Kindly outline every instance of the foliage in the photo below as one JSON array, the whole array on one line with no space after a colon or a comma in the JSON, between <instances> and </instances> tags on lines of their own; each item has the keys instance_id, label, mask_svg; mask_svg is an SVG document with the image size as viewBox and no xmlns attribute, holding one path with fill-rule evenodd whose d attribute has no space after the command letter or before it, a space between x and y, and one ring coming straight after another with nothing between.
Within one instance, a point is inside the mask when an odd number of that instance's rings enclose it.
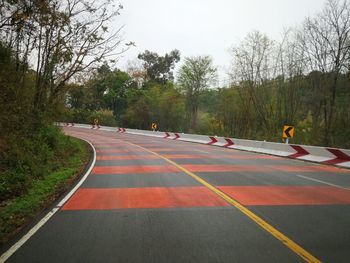
<instances>
[{"instance_id":1,"label":"foliage","mask_svg":"<svg viewBox=\"0 0 350 263\"><path fill-rule=\"evenodd\" d=\"M117 126L117 122L114 116L112 111L108 110L101 110L93 112L92 112L90 116L88 118L89 122L87 123L93 123L94 120L97 119L100 125L111 126Z\"/></svg>"},{"instance_id":2,"label":"foliage","mask_svg":"<svg viewBox=\"0 0 350 263\"><path fill-rule=\"evenodd\" d=\"M34 62L34 96L33 105L36 113L46 112L47 108L61 100L67 90L67 84L69 80L93 66L100 63L120 46L120 34L118 29L113 33L108 31L108 23L115 18L123 7L114 5L113 1L105 0L96 2L92 0L36 1L20 0L18 1L3 1L1 5L0 26L0 35L4 43L14 50L16 63L23 62L23 66L29 61ZM28 66L20 68L16 68L16 72L23 82Z\"/></svg>"},{"instance_id":3,"label":"foliage","mask_svg":"<svg viewBox=\"0 0 350 263\"><path fill-rule=\"evenodd\" d=\"M29 184L28 182L27 190L19 197L11 196L12 198L1 204L0 211L0 244L4 243L9 238L23 226L23 224L27 222L31 219L47 205L58 195L68 188L71 181L79 172L82 166L88 160L88 154L87 145L83 142L76 139L64 137L61 134L56 141L59 153L52 154L56 160L60 159L63 165L58 169L52 169L48 166L46 166L47 173L43 176L34 180ZM10 186L18 185L18 177L25 181L24 175L18 176L17 173L15 178L11 178ZM4 181L2 181L3 186Z\"/></svg>"},{"instance_id":4,"label":"foliage","mask_svg":"<svg viewBox=\"0 0 350 263\"><path fill-rule=\"evenodd\" d=\"M326 146L349 147L350 113L349 49L350 37L350 27L348 17L349 3L345 1L328 0L322 13L306 19L300 27L287 30L283 35L282 41L276 41L258 31L253 31L246 36L243 41L231 49L232 63L230 88L214 88L216 75L216 70L209 56L186 58L180 68L175 84L172 80L172 69L179 59L167 53L164 57L149 51L139 54L139 61L132 64L126 72L104 65L83 85L76 89L74 109L72 114L74 121L85 112L84 117L89 123L89 117L92 112L104 109L112 110L118 126L142 129L150 129L151 122L157 122L159 130L212 134L250 139L267 140L281 142L281 131L284 124L296 126L295 138L290 142Z\"/></svg>"},{"instance_id":5,"label":"foliage","mask_svg":"<svg viewBox=\"0 0 350 263\"><path fill-rule=\"evenodd\" d=\"M333 140L332 135L334 129L337 102L338 84L340 74L349 70L350 48L349 42L350 36L350 4L348 1L328 0L325 5L322 11L313 17L308 17L305 21L298 35L298 40L300 47L300 51L308 58L307 68L312 71L319 71L322 75L322 79L319 86L322 103L321 109L323 113L322 121L324 122L323 135L323 141L325 145L329 145Z\"/></svg>"},{"instance_id":6,"label":"foliage","mask_svg":"<svg viewBox=\"0 0 350 263\"><path fill-rule=\"evenodd\" d=\"M200 56L198 57L186 58L184 63L179 70L178 83L181 89L183 89L186 95L186 131L194 131L196 127L198 106L199 104L199 97L200 93L209 87L217 77L216 72L216 68L212 64L212 59L208 56Z\"/></svg>"},{"instance_id":7,"label":"foliage","mask_svg":"<svg viewBox=\"0 0 350 263\"><path fill-rule=\"evenodd\" d=\"M302 26L298 28L286 31L280 43L272 40L267 36L256 31L248 34L244 41L231 49L232 63L231 76L243 106L251 121L249 128L253 133L245 131L243 136L261 138L272 140L279 140L281 127L285 124L300 126L302 133L295 138L295 142L302 142L326 146L337 146L344 147L344 143L347 143L346 136L337 130L348 130L349 124L344 122L344 126L339 126L339 119L347 119L349 101L344 104L343 96L348 99L349 89L349 81L345 81L349 71L350 37L350 6L348 1L328 0L323 10L315 16L306 18ZM244 125L238 125L243 129ZM340 94L341 90L346 92ZM343 136L340 140L338 136ZM338 142L343 141L343 145Z\"/></svg>"},{"instance_id":8,"label":"foliage","mask_svg":"<svg viewBox=\"0 0 350 263\"><path fill-rule=\"evenodd\" d=\"M70 121L76 121L80 122L89 120L92 114L102 115L102 118L107 117L108 121L108 124L116 124L116 121L121 122L121 117L125 112L127 104L126 94L128 89L135 88L136 84L127 73L117 69L112 71L108 65L105 64L98 68L93 78L92 78L84 85L71 85L67 98L68 99L67 103L72 109L71 117ZM112 112L114 117L113 120L101 111L105 110L105 109ZM93 113L98 111L101 113Z\"/></svg>"},{"instance_id":9,"label":"foliage","mask_svg":"<svg viewBox=\"0 0 350 263\"><path fill-rule=\"evenodd\" d=\"M8 141L12 145L0 153L0 167L2 168L0 180L0 201L6 200L15 196L19 196L25 193L30 185L36 180L45 177L45 175L60 168L63 163L70 154L74 153L74 149L70 150L68 149L71 145L71 140L63 135L59 130L59 127L49 126L38 127L36 131L19 140L15 136L13 140Z\"/></svg>"},{"instance_id":10,"label":"foliage","mask_svg":"<svg viewBox=\"0 0 350 263\"><path fill-rule=\"evenodd\" d=\"M85 109L77 108L79 109L65 109L65 110L59 118L58 120L61 122L78 123L93 124L95 119L98 119L100 125L109 126L115 126L119 125L112 111L106 109L102 109L97 111L93 111Z\"/></svg>"},{"instance_id":11,"label":"foliage","mask_svg":"<svg viewBox=\"0 0 350 263\"><path fill-rule=\"evenodd\" d=\"M143 66L146 71L148 76L150 80L157 83L164 84L168 81L172 81L174 79L173 74L173 70L176 64L180 59L180 52L177 50L172 50L168 55L168 53L163 56L160 56L156 53L146 50L145 52L138 55L138 59L143 60Z\"/></svg>"},{"instance_id":12,"label":"foliage","mask_svg":"<svg viewBox=\"0 0 350 263\"><path fill-rule=\"evenodd\" d=\"M97 66L101 66L106 59L116 58L115 52L120 53L126 49L121 47L120 28L113 32L108 30L108 25L120 13L122 5L115 5L113 0L103 0L99 1L89 0L37 1L23 0L13 1L5 0L0 2L0 87L1 91L0 102L0 179L1 227L11 225L13 216L16 225L22 220L21 208L25 218L38 210L36 210L52 191L68 177L77 172L86 149L82 149L75 141L65 136L53 124L65 110L67 90L73 90L71 104L78 108L94 105L93 96L85 96L85 91L80 83L86 72ZM102 109L103 104L112 105L114 97L119 98L117 93L101 101L100 108L96 110L87 108L75 114L82 119L98 117L111 126L117 123L111 111ZM6 208L15 198L21 201L13 211L18 214L12 215ZM73 167L69 163L72 158L76 161ZM6 232L11 230L1 228L1 235ZM115 86L110 86L112 91ZM89 115L85 113L90 110Z\"/></svg>"},{"instance_id":13,"label":"foliage","mask_svg":"<svg viewBox=\"0 0 350 263\"><path fill-rule=\"evenodd\" d=\"M182 95L175 89L173 85L168 84L167 86L157 85L153 86L146 90L141 90L137 89L131 90L127 93L127 101L128 107L126 112L123 116L123 123L125 123L127 127L131 127L141 129L150 129L152 121L158 123L158 129L163 130L175 130L179 131L182 130L184 109L184 101Z\"/></svg>"}]
</instances>

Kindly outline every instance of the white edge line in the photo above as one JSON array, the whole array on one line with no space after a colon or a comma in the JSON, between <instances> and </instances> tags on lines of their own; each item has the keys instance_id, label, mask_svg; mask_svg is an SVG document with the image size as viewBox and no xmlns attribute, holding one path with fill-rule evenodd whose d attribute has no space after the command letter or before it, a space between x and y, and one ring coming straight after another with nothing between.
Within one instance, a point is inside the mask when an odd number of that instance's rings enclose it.
<instances>
[{"instance_id":1,"label":"white edge line","mask_svg":"<svg viewBox=\"0 0 350 263\"><path fill-rule=\"evenodd\" d=\"M27 234L26 234L10 248L4 253L2 254L0 258L0 262L4 262L11 256L29 239L60 209L67 200L71 197L87 178L94 166L96 161L96 151L94 146L88 141L84 139L80 138L78 138L86 142L90 145L93 150L93 160L91 164L91 165L82 178L76 185L58 204L49 212L33 227L29 230Z\"/></svg>"},{"instance_id":2,"label":"white edge line","mask_svg":"<svg viewBox=\"0 0 350 263\"><path fill-rule=\"evenodd\" d=\"M299 175L295 175L298 177L312 181L318 182L324 184L331 186L336 187L341 189L350 190L350 188L344 187L334 184L330 183L320 180L312 178L305 176Z\"/></svg>"}]
</instances>

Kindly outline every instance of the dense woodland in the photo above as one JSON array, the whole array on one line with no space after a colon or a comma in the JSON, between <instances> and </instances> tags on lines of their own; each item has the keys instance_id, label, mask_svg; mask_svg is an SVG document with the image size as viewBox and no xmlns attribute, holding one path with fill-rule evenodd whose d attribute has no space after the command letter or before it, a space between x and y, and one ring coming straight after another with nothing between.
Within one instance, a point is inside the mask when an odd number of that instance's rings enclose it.
<instances>
[{"instance_id":1,"label":"dense woodland","mask_svg":"<svg viewBox=\"0 0 350 263\"><path fill-rule=\"evenodd\" d=\"M109 23L117 18L123 7L110 1L74 0L52 1L0 0L0 172L0 193L2 198L21 193L27 184L46 173L48 163L52 167L59 167L60 156L66 154L60 132L52 125L56 121L90 123L98 117L100 124L142 129L150 129L151 122L157 122L159 130L219 135L241 138L276 141L281 141L282 126L286 124L296 126L296 136L291 142L296 143L350 148L350 1L332 0L327 1L322 12L307 19L297 27L286 30L280 40L275 40L258 31L249 32L242 42L232 47L229 54L232 62L226 86L217 85L217 69L209 55L181 58L181 52L175 49L164 55L145 50L123 70L115 66L118 56L133 46L132 42L124 44L121 37L121 28L109 29ZM180 69L175 74L175 66Z\"/></svg>"},{"instance_id":2,"label":"dense woodland","mask_svg":"<svg viewBox=\"0 0 350 263\"><path fill-rule=\"evenodd\" d=\"M346 148L350 147L350 7L348 1L327 1L322 12L312 17L309 17L298 27L285 30L279 42L256 30L248 34L242 42L230 49L232 65L228 74L229 84L224 87L218 86L216 68L209 56L180 58L180 51L174 50L164 55L146 50L131 62L126 70L114 69L106 63L89 74L89 79L82 83L74 85L68 93L66 115L62 120L72 122L91 123L93 119L98 118L101 124L141 129L151 129L151 122L157 122L159 130L207 134L282 142L282 125L292 125L296 127L296 134L292 142L296 143ZM179 70L174 78L175 63L179 63Z\"/></svg>"}]
</instances>

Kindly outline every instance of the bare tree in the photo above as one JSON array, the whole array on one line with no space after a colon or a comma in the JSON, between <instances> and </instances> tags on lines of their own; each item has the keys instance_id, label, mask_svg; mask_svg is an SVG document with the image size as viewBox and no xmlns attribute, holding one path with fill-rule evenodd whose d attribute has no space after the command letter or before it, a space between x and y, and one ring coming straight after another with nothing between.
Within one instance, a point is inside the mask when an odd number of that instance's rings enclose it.
<instances>
[{"instance_id":1,"label":"bare tree","mask_svg":"<svg viewBox=\"0 0 350 263\"><path fill-rule=\"evenodd\" d=\"M299 48L297 44L297 30L289 29L283 33L282 41L278 43L277 54L277 59L274 67L275 75L278 76L275 80L276 92L276 109L277 121L276 125L280 127L284 124L296 124L297 113L300 108L301 100L301 90L303 83L305 68L303 61L304 60L304 56L303 52L299 52Z\"/></svg>"},{"instance_id":2,"label":"bare tree","mask_svg":"<svg viewBox=\"0 0 350 263\"><path fill-rule=\"evenodd\" d=\"M257 31L248 34L248 35L240 45L232 48L231 52L232 56L232 70L230 74L233 80L240 86L239 93L242 100L246 106L247 112L250 104L252 104L262 123L263 129L270 130L270 119L274 113L270 104L271 93L271 89L262 88L267 85L269 80L274 77L275 72L273 66L276 62L275 43L265 35Z\"/></svg>"},{"instance_id":3,"label":"bare tree","mask_svg":"<svg viewBox=\"0 0 350 263\"><path fill-rule=\"evenodd\" d=\"M144 68L141 61L139 59L135 59L133 60L129 60L126 67L127 67L126 71L133 80L137 83L137 87L140 88L148 81L149 81L149 77L146 70Z\"/></svg>"},{"instance_id":4,"label":"bare tree","mask_svg":"<svg viewBox=\"0 0 350 263\"><path fill-rule=\"evenodd\" d=\"M310 71L318 71L322 73L320 76L324 79L318 83L320 84L319 91L322 95L322 103L324 126L324 143L328 146L331 142L331 137L336 108L336 97L339 74L347 68L349 60L350 47L349 43L350 31L350 6L348 1L333 0L329 0L321 13L314 17L306 19L299 35L299 41L302 52L308 57L305 62L308 66Z\"/></svg>"}]
</instances>

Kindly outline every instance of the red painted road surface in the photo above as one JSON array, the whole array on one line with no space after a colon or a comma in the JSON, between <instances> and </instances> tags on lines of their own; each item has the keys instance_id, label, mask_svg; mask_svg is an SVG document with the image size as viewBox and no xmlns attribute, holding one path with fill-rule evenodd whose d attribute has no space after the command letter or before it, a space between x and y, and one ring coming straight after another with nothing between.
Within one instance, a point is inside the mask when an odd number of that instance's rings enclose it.
<instances>
[{"instance_id":1,"label":"red painted road surface","mask_svg":"<svg viewBox=\"0 0 350 263\"><path fill-rule=\"evenodd\" d=\"M345 204L350 205L350 190L338 189L333 187L323 186L222 186L218 188L232 197L244 205L263 205L267 206L276 205L328 205Z\"/></svg>"},{"instance_id":2,"label":"red painted road surface","mask_svg":"<svg viewBox=\"0 0 350 263\"><path fill-rule=\"evenodd\" d=\"M200 207L223 206L228 206L227 203L205 187L169 187L165 188L155 187L144 187L146 188L100 189L80 189L63 208L63 210L102 209L144 208L162 208L185 207Z\"/></svg>"},{"instance_id":3,"label":"red painted road surface","mask_svg":"<svg viewBox=\"0 0 350 263\"><path fill-rule=\"evenodd\" d=\"M54 216L10 258L8 262L304 262L298 252L274 237L272 231L264 229L253 219L209 188L213 187L235 202L242 205L272 228L276 229L315 259L327 262L350 262L350 170L293 160L272 156L160 138L156 138L113 132L72 127L67 127L63 129L69 135L90 141L96 149L97 156L95 166L85 182Z\"/></svg>"},{"instance_id":4,"label":"red painted road surface","mask_svg":"<svg viewBox=\"0 0 350 263\"><path fill-rule=\"evenodd\" d=\"M118 174L137 173L157 173L176 172L180 172L179 169L173 166L169 165L156 166L150 165L146 165L148 166L98 166L93 169L92 172L93 175L102 174Z\"/></svg>"}]
</instances>

